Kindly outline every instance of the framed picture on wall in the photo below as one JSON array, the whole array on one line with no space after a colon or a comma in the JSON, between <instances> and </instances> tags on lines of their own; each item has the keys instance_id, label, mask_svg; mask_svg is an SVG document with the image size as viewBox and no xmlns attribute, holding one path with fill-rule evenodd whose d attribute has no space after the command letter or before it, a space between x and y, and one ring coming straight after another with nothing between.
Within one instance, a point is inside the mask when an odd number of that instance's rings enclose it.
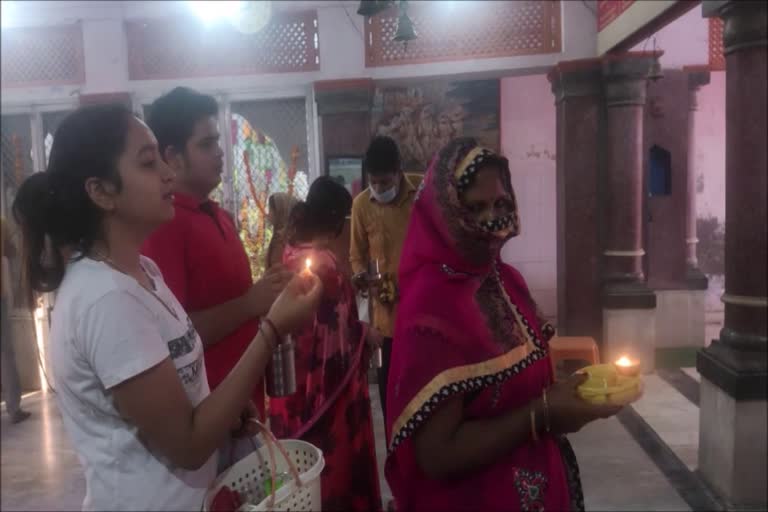
<instances>
[{"instance_id":1,"label":"framed picture on wall","mask_svg":"<svg viewBox=\"0 0 768 512\"><path fill-rule=\"evenodd\" d=\"M326 174L341 184L345 186L350 193L354 197L366 187L365 178L362 168L363 158L358 156L342 155L334 155L326 157Z\"/></svg>"}]
</instances>

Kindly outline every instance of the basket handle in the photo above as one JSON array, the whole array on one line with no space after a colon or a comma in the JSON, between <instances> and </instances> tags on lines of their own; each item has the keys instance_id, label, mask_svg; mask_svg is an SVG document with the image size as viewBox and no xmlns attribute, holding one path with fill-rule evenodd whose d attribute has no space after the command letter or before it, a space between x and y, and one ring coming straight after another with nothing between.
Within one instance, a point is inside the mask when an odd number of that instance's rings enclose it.
<instances>
[{"instance_id":1,"label":"basket handle","mask_svg":"<svg viewBox=\"0 0 768 512\"><path fill-rule=\"evenodd\" d=\"M301 489L302 484L298 470L293 462L283 447L268 428L255 418L249 418L249 421L253 422L264 436L269 455L271 474L271 486L270 499L268 507L270 510L274 508L276 497L276 484L275 480L277 475L276 466L276 462L273 445L277 447L287 464L292 477L296 482L297 487Z\"/></svg>"}]
</instances>

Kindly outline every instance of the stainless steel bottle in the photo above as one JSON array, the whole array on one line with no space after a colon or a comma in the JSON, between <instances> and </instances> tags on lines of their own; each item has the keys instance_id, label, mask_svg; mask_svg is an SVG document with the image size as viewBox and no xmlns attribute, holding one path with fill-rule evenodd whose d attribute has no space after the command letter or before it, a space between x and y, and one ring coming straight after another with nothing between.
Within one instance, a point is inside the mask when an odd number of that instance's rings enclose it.
<instances>
[{"instance_id":1,"label":"stainless steel bottle","mask_svg":"<svg viewBox=\"0 0 768 512\"><path fill-rule=\"evenodd\" d=\"M382 276L378 259L374 259L368 263L367 277L369 285L381 284ZM372 365L376 368L381 368L383 363L382 356L382 348L377 348L374 353L372 359ZM372 296L372 300L376 300L378 299Z\"/></svg>"},{"instance_id":2,"label":"stainless steel bottle","mask_svg":"<svg viewBox=\"0 0 768 512\"><path fill-rule=\"evenodd\" d=\"M273 353L272 358L267 368L266 383L266 388L267 394L271 397L284 397L293 394L296 390L295 355L295 346L292 337L289 335L276 347Z\"/></svg>"}]
</instances>

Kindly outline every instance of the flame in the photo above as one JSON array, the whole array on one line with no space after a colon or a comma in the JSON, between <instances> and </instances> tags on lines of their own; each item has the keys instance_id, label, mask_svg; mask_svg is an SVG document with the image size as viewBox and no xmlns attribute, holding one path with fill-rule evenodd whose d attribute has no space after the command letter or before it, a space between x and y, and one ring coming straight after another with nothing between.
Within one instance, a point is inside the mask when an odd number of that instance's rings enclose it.
<instances>
[{"instance_id":1,"label":"flame","mask_svg":"<svg viewBox=\"0 0 768 512\"><path fill-rule=\"evenodd\" d=\"M617 360L615 364L619 366L626 367L633 366L635 363L630 360L627 356L623 356Z\"/></svg>"},{"instance_id":2,"label":"flame","mask_svg":"<svg viewBox=\"0 0 768 512\"><path fill-rule=\"evenodd\" d=\"M312 262L311 258L307 258L305 264L306 265L305 268L307 272L310 272L311 270Z\"/></svg>"}]
</instances>

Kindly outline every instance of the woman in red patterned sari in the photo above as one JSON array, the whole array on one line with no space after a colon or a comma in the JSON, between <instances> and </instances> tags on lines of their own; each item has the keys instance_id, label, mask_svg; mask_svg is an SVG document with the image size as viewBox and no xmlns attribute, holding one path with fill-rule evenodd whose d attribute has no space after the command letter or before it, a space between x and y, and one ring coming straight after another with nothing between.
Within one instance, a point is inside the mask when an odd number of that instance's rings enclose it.
<instances>
[{"instance_id":1,"label":"woman in red patterned sari","mask_svg":"<svg viewBox=\"0 0 768 512\"><path fill-rule=\"evenodd\" d=\"M306 202L297 204L292 211L283 263L294 271L301 271L307 258L312 258L312 269L320 278L324 286L324 293L313 324L294 336L296 364L297 392L286 398L270 399L269 412L272 432L279 438L302 439L320 448L327 463L322 475L323 511L377 511L381 509L381 502L370 401L368 392L367 371L370 355L357 314L354 292L349 281L339 270L335 256L329 248L333 240L341 233L344 221L351 209L352 198L345 188L327 177L320 177L312 184Z\"/></svg>"},{"instance_id":2,"label":"woman in red patterned sari","mask_svg":"<svg viewBox=\"0 0 768 512\"><path fill-rule=\"evenodd\" d=\"M480 146L472 139L458 139L449 144L434 158L415 203L400 266L401 297L394 340L387 406L388 457L385 470L399 512L467 510L500 511L523 510L571 510L584 508L575 456L563 434L576 431L587 422L619 412L615 406L593 406L576 397L576 387L585 377L576 375L564 383L553 384L547 341L555 331L542 319L520 273L500 260L500 247L519 232L519 221L507 160Z\"/></svg>"}]
</instances>

